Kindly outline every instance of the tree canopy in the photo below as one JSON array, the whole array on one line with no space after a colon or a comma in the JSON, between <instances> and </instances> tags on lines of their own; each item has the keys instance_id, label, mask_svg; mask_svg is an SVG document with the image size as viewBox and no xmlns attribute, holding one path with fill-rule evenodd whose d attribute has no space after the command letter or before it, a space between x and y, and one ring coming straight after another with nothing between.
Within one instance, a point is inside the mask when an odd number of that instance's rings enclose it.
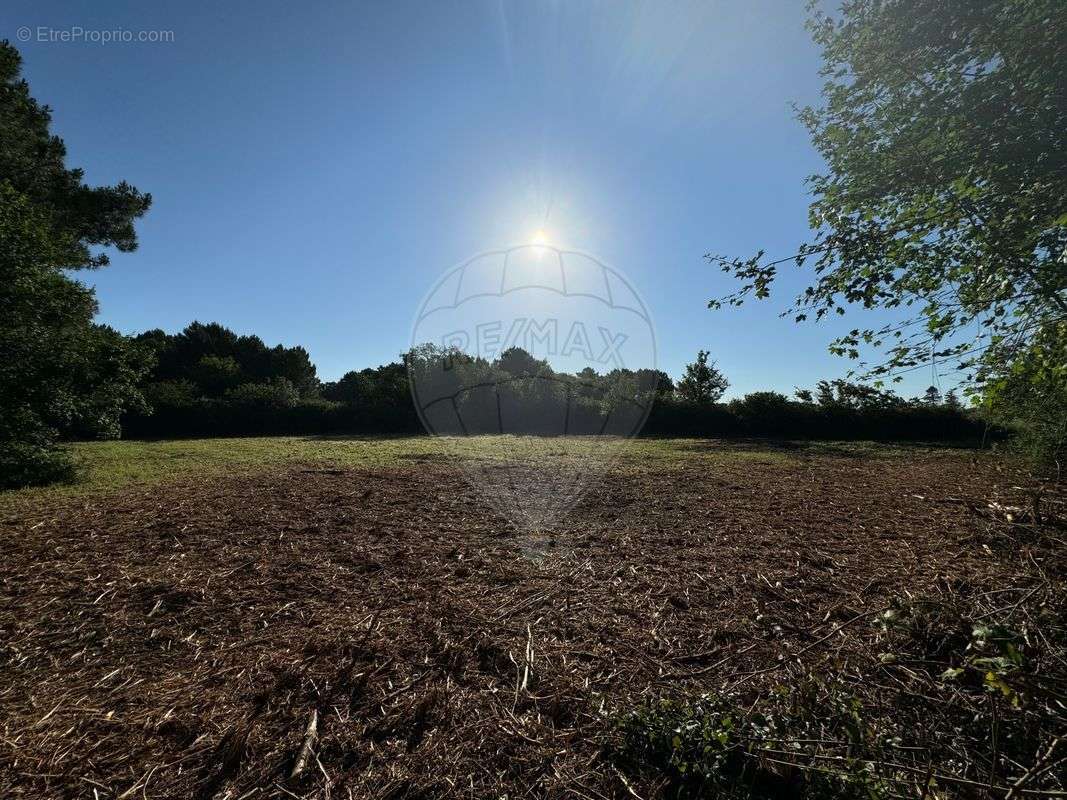
<instances>
[{"instance_id":1,"label":"tree canopy","mask_svg":"<svg viewBox=\"0 0 1067 800\"><path fill-rule=\"evenodd\" d=\"M860 360L867 344L885 353L877 363L861 363L865 377L900 379L901 373L934 359L952 361L978 394L992 386L1022 358L1034 362L1025 370L1037 379L1063 382L1065 366L1055 362L1056 346L1035 351L1031 343L1040 339L1062 340L1067 309L1067 15L1060 0L848 0L835 17L813 10L808 25L823 54L823 104L798 111L828 169L810 178L812 239L791 256L768 261L761 252L748 259L708 257L742 283L736 292L710 302L712 308L769 296L781 264L812 264L814 277L787 312L798 321L845 313L846 305L902 311L902 318L882 327L856 328L831 343L831 352Z\"/></svg>"},{"instance_id":2,"label":"tree canopy","mask_svg":"<svg viewBox=\"0 0 1067 800\"><path fill-rule=\"evenodd\" d=\"M729 383L725 376L717 369L714 361L708 363L709 351L700 350L698 354L696 360L686 366L685 373L675 389L683 400L698 404L709 404L717 402L729 387Z\"/></svg>"},{"instance_id":3,"label":"tree canopy","mask_svg":"<svg viewBox=\"0 0 1067 800\"><path fill-rule=\"evenodd\" d=\"M93 248L105 246L128 252L137 246L133 221L146 212L152 199L123 182L113 187L86 187L81 169L66 168L64 142L50 133L51 111L34 100L20 75L21 57L7 41L0 43L0 308L0 486L41 483L69 476L73 466L54 446L62 432L103 436L117 435L121 412L142 402L136 385L147 366L146 355L114 330L92 323L97 309L94 291L65 275L65 270L100 267L108 263L107 253Z\"/></svg>"},{"instance_id":4,"label":"tree canopy","mask_svg":"<svg viewBox=\"0 0 1067 800\"><path fill-rule=\"evenodd\" d=\"M156 362L149 379L155 382L188 381L195 385L200 396L219 397L243 384L258 384L280 379L288 381L302 395L315 394L320 387L315 368L306 349L301 346L287 347L280 344L270 348L257 335L240 335L218 323L202 323L194 321L179 333L171 335L157 329L140 334L135 339L153 352Z\"/></svg>"}]
</instances>

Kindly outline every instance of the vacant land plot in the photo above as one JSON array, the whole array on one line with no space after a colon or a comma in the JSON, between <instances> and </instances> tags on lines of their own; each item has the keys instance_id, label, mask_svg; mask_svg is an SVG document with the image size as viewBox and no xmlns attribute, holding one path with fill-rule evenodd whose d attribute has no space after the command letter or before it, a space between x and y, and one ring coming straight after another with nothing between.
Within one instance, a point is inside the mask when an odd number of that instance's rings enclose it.
<instances>
[{"instance_id":1,"label":"vacant land plot","mask_svg":"<svg viewBox=\"0 0 1067 800\"><path fill-rule=\"evenodd\" d=\"M769 697L791 697L777 707L777 735L744 752L750 766L722 762L722 773L788 786L827 769L864 769L883 796L1005 796L1051 796L1061 789L1065 684L1062 498L988 454L915 448L639 440L551 530L519 532L484 504L446 451L430 439L368 441L276 439L94 446L85 450L91 480L77 488L8 494L0 499L0 794L4 797L214 797L657 796L718 780L706 764L688 764L692 733L723 722L692 701L709 692L736 709L732 728ZM845 752L805 714L820 707L831 725L843 702L855 732ZM499 442L485 444L487 457L500 457ZM896 748L891 768L882 746Z\"/></svg>"}]
</instances>

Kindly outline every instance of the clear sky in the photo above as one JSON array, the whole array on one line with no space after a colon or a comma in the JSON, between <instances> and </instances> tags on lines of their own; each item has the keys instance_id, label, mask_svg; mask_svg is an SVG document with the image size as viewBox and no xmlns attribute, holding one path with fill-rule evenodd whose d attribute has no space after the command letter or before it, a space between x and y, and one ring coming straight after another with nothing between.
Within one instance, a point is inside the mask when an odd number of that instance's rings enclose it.
<instances>
[{"instance_id":1,"label":"clear sky","mask_svg":"<svg viewBox=\"0 0 1067 800\"><path fill-rule=\"evenodd\" d=\"M156 327L175 332L192 320L217 321L268 342L305 345L324 379L392 360L408 345L414 313L429 287L447 269L481 250L525 242L543 228L551 244L588 251L627 275L646 301L657 327L660 366L676 377L699 348L709 349L733 384L729 396L764 387L785 391L844 373L850 365L825 353L835 332L875 321L858 310L828 324L797 326L776 316L806 274L790 268L775 300L714 313L705 302L734 288L727 276L703 262L703 253L789 255L806 234L806 177L823 166L790 107L818 100L818 53L804 29L801 0L726 0L691 3L553 2L191 2L173 3L6 0L0 12L0 34L19 46L34 96L54 108L54 128L91 184L127 180L154 196L153 208L139 225L140 248L100 272L79 274L98 289L100 320L128 333ZM64 30L172 31L167 42L60 41ZM902 387L910 395L930 385L930 372L919 370Z\"/></svg>"}]
</instances>

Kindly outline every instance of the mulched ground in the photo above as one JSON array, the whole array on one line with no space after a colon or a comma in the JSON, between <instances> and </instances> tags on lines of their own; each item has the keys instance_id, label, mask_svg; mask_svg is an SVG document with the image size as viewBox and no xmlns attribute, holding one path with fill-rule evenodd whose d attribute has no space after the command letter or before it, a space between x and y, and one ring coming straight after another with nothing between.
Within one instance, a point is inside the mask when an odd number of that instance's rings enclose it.
<instances>
[{"instance_id":1,"label":"mulched ground","mask_svg":"<svg viewBox=\"0 0 1067 800\"><path fill-rule=\"evenodd\" d=\"M868 459L800 451L785 461L751 458L709 468L699 453L667 471L612 471L551 534L520 534L483 505L456 467L432 458L374 472L298 467L266 475L183 482L48 505L27 503L0 516L0 797L130 798L625 796L656 791L622 778L605 754L611 715L645 697L770 685L783 664L837 664L870 656L841 626L882 607L895 595L1002 588L1017 556L988 547L988 503L1007 502L1018 477L968 453L924 452L903 458ZM1055 553L1029 553L1049 570L1062 568Z\"/></svg>"}]
</instances>

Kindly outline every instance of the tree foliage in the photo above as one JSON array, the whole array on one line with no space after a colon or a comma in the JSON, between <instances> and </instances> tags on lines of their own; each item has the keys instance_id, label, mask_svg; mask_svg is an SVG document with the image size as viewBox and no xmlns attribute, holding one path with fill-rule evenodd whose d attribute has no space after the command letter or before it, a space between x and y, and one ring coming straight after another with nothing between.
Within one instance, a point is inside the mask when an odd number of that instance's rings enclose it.
<instances>
[{"instance_id":1,"label":"tree foliage","mask_svg":"<svg viewBox=\"0 0 1067 800\"><path fill-rule=\"evenodd\" d=\"M711 302L712 307L768 297L782 263L813 264L814 279L787 311L798 321L844 313L847 305L898 310L904 319L879 328L855 328L829 345L833 353L858 359L867 344L885 353L884 361L862 364L866 377L895 378L931 359L949 360L966 373L976 394L1015 374L1019 357L1034 365L1023 370L1033 380L1058 379L1054 362L1067 313L1067 18L1061 0L847 0L836 17L813 10L808 26L823 52L823 105L798 112L828 168L810 179L812 239L793 256L769 262L762 252L747 260L708 256L742 283L736 292ZM1037 391L1054 394L1061 389L1046 387ZM1035 352L1032 342L1049 345Z\"/></svg>"},{"instance_id":2,"label":"tree foliage","mask_svg":"<svg viewBox=\"0 0 1067 800\"><path fill-rule=\"evenodd\" d=\"M243 383L263 383L275 379L285 378L303 395L314 395L320 387L315 368L306 349L300 346L288 347L281 345L269 347L257 335L240 335L218 323L202 323L195 321L178 333L169 334L157 329L140 334L135 339L153 351L156 362L149 379L154 382L191 381L201 397L221 397L229 390Z\"/></svg>"},{"instance_id":3,"label":"tree foliage","mask_svg":"<svg viewBox=\"0 0 1067 800\"><path fill-rule=\"evenodd\" d=\"M1029 341L1019 347L1007 367L993 377L987 387L983 401L988 415L999 424L1018 429L1017 444L1037 465L1056 470L1057 477L1061 477L1067 457L1067 322L1061 322L1057 328L1044 327Z\"/></svg>"},{"instance_id":4,"label":"tree foliage","mask_svg":"<svg viewBox=\"0 0 1067 800\"><path fill-rule=\"evenodd\" d=\"M347 372L336 382L323 383L322 395L325 399L355 406L384 408L407 404L410 400L410 391L405 363L397 361L379 367Z\"/></svg>"},{"instance_id":5,"label":"tree foliage","mask_svg":"<svg viewBox=\"0 0 1067 800\"><path fill-rule=\"evenodd\" d=\"M106 253L91 249L95 246L108 246L127 252L137 247L133 221L147 210L151 199L123 182L114 187L88 187L82 183L82 170L66 168L64 142L49 133L50 111L32 99L27 83L19 77L21 62L18 52L5 41L0 44L0 309L0 486L9 487L69 478L73 468L67 456L55 447L62 434L118 436L121 412L142 402L135 386L148 365L146 354L110 328L92 323L97 309L93 290L67 276L64 270L101 267L108 262Z\"/></svg>"},{"instance_id":6,"label":"tree foliage","mask_svg":"<svg viewBox=\"0 0 1067 800\"><path fill-rule=\"evenodd\" d=\"M546 360L538 359L520 347L509 348L492 360L427 343L414 348L404 357L420 405L428 398L453 398L457 421L465 433L501 433L500 405L511 409L509 432L536 435L597 431L629 436L643 421L660 392L665 375L657 370L616 368L603 375L588 367L575 374L555 371Z\"/></svg>"},{"instance_id":7,"label":"tree foliage","mask_svg":"<svg viewBox=\"0 0 1067 800\"><path fill-rule=\"evenodd\" d=\"M729 387L729 383L725 376L716 368L716 362L708 363L709 351L700 350L695 361L687 365L683 376L679 381L676 387L677 393L683 400L697 404L709 404L717 402Z\"/></svg>"},{"instance_id":8,"label":"tree foliage","mask_svg":"<svg viewBox=\"0 0 1067 800\"><path fill-rule=\"evenodd\" d=\"M823 380L818 382L814 391L803 389L796 392L797 398L803 402L814 403L823 408L832 409L888 409L899 408L905 405L905 400L892 391L840 379L830 381Z\"/></svg>"},{"instance_id":9,"label":"tree foliage","mask_svg":"<svg viewBox=\"0 0 1067 800\"><path fill-rule=\"evenodd\" d=\"M143 387L154 414L131 413L122 419L126 434L150 437L328 434L411 434L423 431L409 385L409 369L429 371L416 381L424 389L439 380L452 381L458 409L469 424L468 433L498 433L496 397L523 410L512 432L559 434L559 422L569 417L575 424L571 430L597 429L597 421L619 418L615 411L632 409L635 401L651 408L644 430L652 435L699 436L778 436L798 439L815 438L978 442L984 432L974 415L948 403L931 407L917 398L909 401L890 391L844 381L822 381L812 390L798 390L796 403L775 392L755 392L727 403L691 402L674 392L670 377L661 371L616 369L604 375L588 367L575 374L558 372L521 350L489 361L425 344L405 354L402 360L346 373L337 381L322 383L318 390L300 393L290 379L279 374L254 382L242 371L235 385L212 397L195 380L174 375L195 374L211 364L211 375L232 377L236 356L201 355L195 348L189 354L186 373L172 371L170 380L151 380ZM154 341L157 349L170 337L157 330L140 336L142 343ZM228 341L224 326L197 326L194 330L210 327ZM439 367L443 358L452 366L442 374Z\"/></svg>"}]
</instances>

